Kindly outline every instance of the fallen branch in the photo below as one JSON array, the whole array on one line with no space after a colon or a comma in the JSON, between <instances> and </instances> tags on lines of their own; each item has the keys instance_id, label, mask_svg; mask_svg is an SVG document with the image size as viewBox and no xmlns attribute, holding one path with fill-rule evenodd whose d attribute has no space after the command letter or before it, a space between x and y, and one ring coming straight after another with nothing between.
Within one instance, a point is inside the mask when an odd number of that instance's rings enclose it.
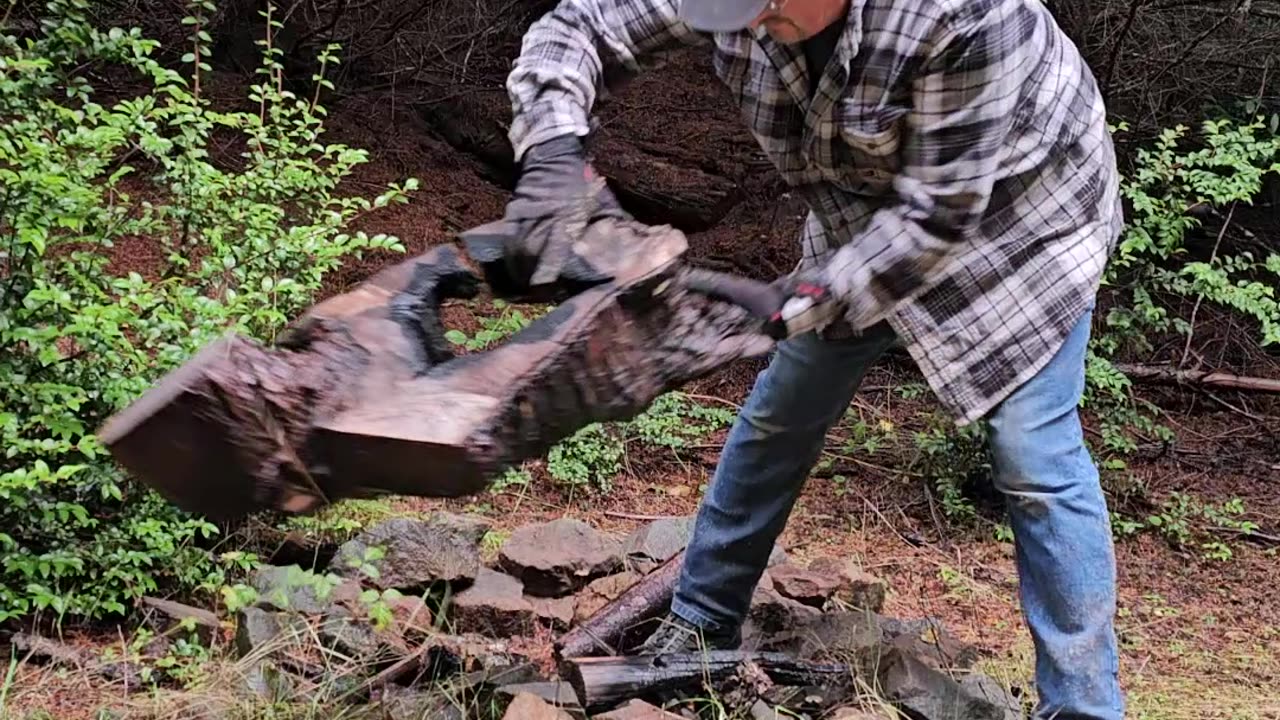
<instances>
[{"instance_id":1,"label":"fallen branch","mask_svg":"<svg viewBox=\"0 0 1280 720\"><path fill-rule=\"evenodd\" d=\"M1164 384L1189 385L1198 385L1259 392L1280 393L1280 380L1265 378L1242 376L1218 371L1178 370L1171 366L1159 366L1128 364L1115 364L1115 368L1132 379Z\"/></svg>"},{"instance_id":2,"label":"fallen branch","mask_svg":"<svg viewBox=\"0 0 1280 720\"><path fill-rule=\"evenodd\" d=\"M656 570L647 575L612 602L604 606L582 623L561 637L554 645L558 659L576 658L600 652L617 653L617 647L628 632L665 613L669 608L683 564L684 551L681 551Z\"/></svg>"},{"instance_id":3,"label":"fallen branch","mask_svg":"<svg viewBox=\"0 0 1280 720\"><path fill-rule=\"evenodd\" d=\"M774 682L783 685L822 685L850 682L854 673L850 666L838 663L818 663L802 661L782 653L756 653L737 651L710 651L698 653L640 656L579 658L567 661L562 671L574 690L584 710L589 713L612 706L629 699L671 695L683 691L697 691L705 685L725 680L745 663L753 664Z\"/></svg>"},{"instance_id":4,"label":"fallen branch","mask_svg":"<svg viewBox=\"0 0 1280 720\"><path fill-rule=\"evenodd\" d=\"M68 665L113 681L123 680L127 686L141 686L143 674L140 667L130 662L103 662L94 653L67 645L58 641L28 633L20 632L13 634L10 641L15 648L26 653L30 656Z\"/></svg>"}]
</instances>

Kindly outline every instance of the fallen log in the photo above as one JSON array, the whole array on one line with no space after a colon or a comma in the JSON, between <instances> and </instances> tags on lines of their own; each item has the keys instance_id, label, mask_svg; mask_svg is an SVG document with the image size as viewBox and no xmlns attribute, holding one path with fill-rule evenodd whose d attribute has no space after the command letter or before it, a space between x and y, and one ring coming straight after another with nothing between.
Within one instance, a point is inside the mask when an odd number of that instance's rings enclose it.
<instances>
[{"instance_id":1,"label":"fallen log","mask_svg":"<svg viewBox=\"0 0 1280 720\"><path fill-rule=\"evenodd\" d=\"M72 666L79 670L85 671L111 681L122 681L128 686L141 686L144 677L143 669L140 665L126 661L103 661L91 651L74 647L52 639L24 632L18 632L11 635L10 642L14 648L35 658Z\"/></svg>"},{"instance_id":2,"label":"fallen log","mask_svg":"<svg viewBox=\"0 0 1280 720\"><path fill-rule=\"evenodd\" d=\"M607 220L593 224L587 237L574 245L554 286L569 299L492 350L456 357L445 338L437 307L444 298L474 296L483 277L493 285L501 276L500 244L491 230L464 237L463 248L444 245L384 270L355 289L312 307L269 346L234 335L210 345L105 424L99 435L116 459L134 475L180 507L218 519L234 519L264 509L306 514L338 499L387 493L451 498L481 491L505 469L542 455L557 442L591 423L634 418L659 396L735 360L765 353L773 346L752 312L698 289L701 273L680 262L688 243L678 230Z\"/></svg>"},{"instance_id":3,"label":"fallen log","mask_svg":"<svg viewBox=\"0 0 1280 720\"><path fill-rule=\"evenodd\" d=\"M1169 365L1158 366L1118 363L1114 367L1132 379L1164 384L1193 385L1272 393L1280 393L1280 380L1245 376L1216 371L1190 370L1181 370Z\"/></svg>"},{"instance_id":4,"label":"fallen log","mask_svg":"<svg viewBox=\"0 0 1280 720\"><path fill-rule=\"evenodd\" d=\"M602 607L575 628L564 634L553 646L558 659L566 659L604 653L617 654L628 633L663 615L669 609L683 564L684 551L680 551L656 570L643 577L615 600Z\"/></svg>"},{"instance_id":5,"label":"fallen log","mask_svg":"<svg viewBox=\"0 0 1280 720\"><path fill-rule=\"evenodd\" d=\"M563 664L561 672L572 686L583 708L589 713L608 708L630 699L666 698L675 693L699 690L729 678L744 664L753 664L778 685L814 685L847 684L853 680L854 670L846 664L805 662L781 653L756 653L737 651L710 651L698 653L612 657L572 658Z\"/></svg>"}]
</instances>

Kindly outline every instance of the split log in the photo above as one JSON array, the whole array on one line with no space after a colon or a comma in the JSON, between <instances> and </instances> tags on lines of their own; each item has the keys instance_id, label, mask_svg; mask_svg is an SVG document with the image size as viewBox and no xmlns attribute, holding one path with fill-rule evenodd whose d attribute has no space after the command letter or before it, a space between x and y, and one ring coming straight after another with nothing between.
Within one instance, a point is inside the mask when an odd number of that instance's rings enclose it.
<instances>
[{"instance_id":1,"label":"split log","mask_svg":"<svg viewBox=\"0 0 1280 720\"><path fill-rule=\"evenodd\" d=\"M566 661L561 671L573 687L582 706L589 713L611 707L623 701L635 698L664 698L683 691L699 691L706 685L726 680L745 664L753 664L778 685L815 685L849 684L855 672L850 666L838 663L819 663L802 661L781 653L756 653L737 651L710 651L696 653L641 656L576 658Z\"/></svg>"},{"instance_id":2,"label":"split log","mask_svg":"<svg viewBox=\"0 0 1280 720\"><path fill-rule=\"evenodd\" d=\"M1180 385L1196 385L1250 391L1273 393L1280 393L1280 380L1274 379L1243 376L1218 371L1180 370L1171 366L1158 366L1127 364L1115 364L1116 369L1133 379L1156 383Z\"/></svg>"},{"instance_id":3,"label":"split log","mask_svg":"<svg viewBox=\"0 0 1280 720\"><path fill-rule=\"evenodd\" d=\"M689 165L678 165L659 158L625 141L613 139L602 139L592 147L593 165L604 176L621 205L640 222L669 224L684 231L697 232L714 227L742 198L736 182ZM443 103L419 105L419 113L433 130L448 144L482 163L490 179L509 188L514 185L518 170L505 128L510 124L510 105L505 93L472 93Z\"/></svg>"},{"instance_id":4,"label":"split log","mask_svg":"<svg viewBox=\"0 0 1280 720\"><path fill-rule=\"evenodd\" d=\"M269 346L234 335L210 345L126 409L109 419L99 435L118 462L181 508L217 519L235 519L263 509L305 514L337 499L387 493L449 498L479 492L507 468L544 454L556 443L590 423L634 418L658 397L739 358L759 356L773 347L753 313L698 289L702 273L680 263L688 241L674 228L605 220L591 225L588 239L574 245L556 284L576 294L493 350L456 357L445 339L437 308L442 298L474 296L480 284L475 262L490 281L501 275L492 235L481 233L463 249L444 245L384 270L352 291L315 305Z\"/></svg>"},{"instance_id":5,"label":"split log","mask_svg":"<svg viewBox=\"0 0 1280 720\"><path fill-rule=\"evenodd\" d=\"M615 600L604 606L575 628L562 636L554 645L557 658L566 659L602 653L617 654L620 645L629 632L668 612L683 564L684 552L681 551L656 570L643 577Z\"/></svg>"}]
</instances>

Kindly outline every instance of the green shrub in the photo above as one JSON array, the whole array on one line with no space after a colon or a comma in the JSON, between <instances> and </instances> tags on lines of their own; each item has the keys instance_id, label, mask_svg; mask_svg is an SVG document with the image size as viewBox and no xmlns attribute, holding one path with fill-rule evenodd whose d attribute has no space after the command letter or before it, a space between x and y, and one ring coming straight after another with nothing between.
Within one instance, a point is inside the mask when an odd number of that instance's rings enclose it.
<instances>
[{"instance_id":1,"label":"green shrub","mask_svg":"<svg viewBox=\"0 0 1280 720\"><path fill-rule=\"evenodd\" d=\"M1153 422L1151 408L1132 397L1130 380L1114 366L1113 359L1126 352L1148 358L1155 350L1152 340L1174 333L1186 336L1169 362L1182 363L1191 347L1196 310L1205 303L1239 314L1256 332L1261 346L1280 343L1280 253L1233 248L1224 241L1226 229L1207 238L1194 235L1207 209L1229 223L1237 206L1247 204L1261 191L1266 175L1280 173L1280 138L1260 120L1245 125L1224 119L1203 122L1198 138L1187 138L1188 128L1179 126L1165 130L1152 147L1138 149L1134 172L1122 180L1122 193L1131 205L1121 241L1104 277L1116 300L1091 342L1087 372L1088 388L1085 404L1099 411L1105 448L1123 453L1136 447L1128 431L1133 429L1168 440L1170 433Z\"/></svg>"},{"instance_id":2,"label":"green shrub","mask_svg":"<svg viewBox=\"0 0 1280 720\"><path fill-rule=\"evenodd\" d=\"M215 337L232 330L267 340L293 314L312 302L324 276L347 257L371 248L403 250L395 238L344 231L362 212L404 199L413 181L370 200L338 196L337 186L366 156L364 151L321 143L323 110L314 99L300 99L283 90L277 53L264 38L263 80L251 90L258 112L219 112L199 94L199 75L206 70L208 36L201 28L212 5L202 0L185 23L191 26L190 77L159 65L151 56L157 45L134 30L93 28L86 0L53 0L39 38L26 41L0 36L0 346L0 544L0 619L23 617L39 610L89 618L124 612L132 599L162 587L212 587L223 572L204 542L217 532L212 524L183 514L122 476L92 434L103 420ZM162 243L164 262L147 273L115 274L107 261L114 242L142 236ZM84 71L109 66L127 69L145 88L127 98L99 103ZM223 170L209 155L214 133L246 140L240 170ZM320 64L335 62L331 48Z\"/></svg>"}]
</instances>

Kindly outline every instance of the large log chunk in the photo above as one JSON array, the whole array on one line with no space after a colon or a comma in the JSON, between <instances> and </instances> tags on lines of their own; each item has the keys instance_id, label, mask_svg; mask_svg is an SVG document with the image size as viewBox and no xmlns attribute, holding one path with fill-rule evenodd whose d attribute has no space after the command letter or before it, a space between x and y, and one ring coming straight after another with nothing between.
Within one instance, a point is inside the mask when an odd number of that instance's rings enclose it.
<instances>
[{"instance_id":1,"label":"large log chunk","mask_svg":"<svg viewBox=\"0 0 1280 720\"><path fill-rule=\"evenodd\" d=\"M590 423L635 417L658 396L739 358L763 354L773 345L747 310L697 290L696 272L680 263L688 243L674 228L608 222L594 230L593 243L576 245L561 277L576 294L493 350L455 358L444 338L437 305L446 297L474 295L481 281L471 262L478 252L445 245L385 270L352 291L314 306L269 347L234 335L209 346L106 424L100 435L113 454L130 471L182 508L226 520L265 508L304 514L336 499L382 493L453 497L480 491L505 468L541 455L557 442ZM580 284L584 267L607 280Z\"/></svg>"}]
</instances>

